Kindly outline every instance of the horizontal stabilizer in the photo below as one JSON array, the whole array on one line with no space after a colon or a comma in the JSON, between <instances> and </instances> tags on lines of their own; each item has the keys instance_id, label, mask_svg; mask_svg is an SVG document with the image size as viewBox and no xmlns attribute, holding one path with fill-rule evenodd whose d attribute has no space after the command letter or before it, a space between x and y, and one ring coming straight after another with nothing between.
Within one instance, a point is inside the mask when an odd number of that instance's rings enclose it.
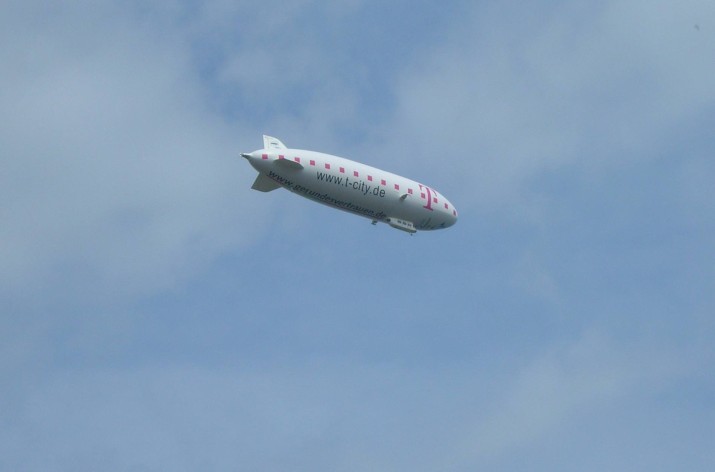
<instances>
[{"instance_id":1,"label":"horizontal stabilizer","mask_svg":"<svg viewBox=\"0 0 715 472\"><path fill-rule=\"evenodd\" d=\"M256 178L251 188L263 192L269 192L274 190L280 188L280 185L268 177L263 174L259 174Z\"/></svg>"},{"instance_id":2,"label":"horizontal stabilizer","mask_svg":"<svg viewBox=\"0 0 715 472\"><path fill-rule=\"evenodd\" d=\"M303 169L303 165L295 161L286 159L278 159L274 161L274 165L281 166L285 168L296 170Z\"/></svg>"},{"instance_id":3,"label":"horizontal stabilizer","mask_svg":"<svg viewBox=\"0 0 715 472\"><path fill-rule=\"evenodd\" d=\"M264 135L263 134L264 148L265 149L286 149L286 146L278 139L270 136Z\"/></svg>"}]
</instances>

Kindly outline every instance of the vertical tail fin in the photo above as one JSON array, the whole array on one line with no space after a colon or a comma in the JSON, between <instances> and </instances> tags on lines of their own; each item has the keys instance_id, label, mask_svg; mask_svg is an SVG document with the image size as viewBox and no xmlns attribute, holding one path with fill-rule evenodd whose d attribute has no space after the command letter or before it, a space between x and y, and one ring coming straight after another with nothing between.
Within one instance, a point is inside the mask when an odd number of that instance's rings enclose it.
<instances>
[{"instance_id":1,"label":"vertical tail fin","mask_svg":"<svg viewBox=\"0 0 715 472\"><path fill-rule=\"evenodd\" d=\"M263 134L264 149L286 149L286 146L278 139L270 136L264 135Z\"/></svg>"}]
</instances>

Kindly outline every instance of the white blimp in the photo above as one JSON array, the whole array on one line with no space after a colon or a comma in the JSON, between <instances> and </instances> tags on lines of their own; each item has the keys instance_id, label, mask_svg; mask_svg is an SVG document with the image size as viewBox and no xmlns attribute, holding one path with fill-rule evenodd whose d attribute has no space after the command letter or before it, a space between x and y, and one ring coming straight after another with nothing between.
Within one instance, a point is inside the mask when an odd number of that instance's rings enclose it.
<instances>
[{"instance_id":1,"label":"white blimp","mask_svg":"<svg viewBox=\"0 0 715 472\"><path fill-rule=\"evenodd\" d=\"M457 210L445 197L429 186L364 164L336 156L307 150L289 149L278 139L263 135L264 148L250 153L241 153L259 173L252 186L256 191L269 192L281 187L311 200L370 219L372 223L383 222L394 228L411 233L421 230L436 230L453 226L458 218Z\"/></svg>"}]
</instances>

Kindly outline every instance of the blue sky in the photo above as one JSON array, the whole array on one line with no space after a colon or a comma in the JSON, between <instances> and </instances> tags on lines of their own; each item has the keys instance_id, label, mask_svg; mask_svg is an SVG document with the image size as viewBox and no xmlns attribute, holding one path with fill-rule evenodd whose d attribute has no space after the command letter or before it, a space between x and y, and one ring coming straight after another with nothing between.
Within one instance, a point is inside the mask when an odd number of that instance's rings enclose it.
<instances>
[{"instance_id":1,"label":"blue sky","mask_svg":"<svg viewBox=\"0 0 715 472\"><path fill-rule=\"evenodd\" d=\"M219 470L431 471L712 470L715 465L715 321L715 137L715 5L712 1L490 2L337 1L270 1L64 2L59 6L10 0L0 10L0 470ZM263 132L281 138L288 146L340 154L432 185L458 206L461 220L452 229L413 236L279 192L264 194L249 190L256 173L238 154L260 148Z\"/></svg>"}]
</instances>

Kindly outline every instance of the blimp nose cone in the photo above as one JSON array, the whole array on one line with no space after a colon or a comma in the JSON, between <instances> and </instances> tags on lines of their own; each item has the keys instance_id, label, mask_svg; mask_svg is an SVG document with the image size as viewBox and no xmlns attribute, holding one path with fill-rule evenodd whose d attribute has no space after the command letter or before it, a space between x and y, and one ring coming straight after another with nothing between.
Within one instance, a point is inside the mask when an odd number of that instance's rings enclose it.
<instances>
[{"instance_id":1,"label":"blimp nose cone","mask_svg":"<svg viewBox=\"0 0 715 472\"><path fill-rule=\"evenodd\" d=\"M455 224L457 222L458 218L456 209L453 209L451 217L449 222L449 226L451 226Z\"/></svg>"},{"instance_id":2,"label":"blimp nose cone","mask_svg":"<svg viewBox=\"0 0 715 472\"><path fill-rule=\"evenodd\" d=\"M247 159L251 159L249 158L253 157L251 153L241 153L241 156Z\"/></svg>"}]
</instances>

